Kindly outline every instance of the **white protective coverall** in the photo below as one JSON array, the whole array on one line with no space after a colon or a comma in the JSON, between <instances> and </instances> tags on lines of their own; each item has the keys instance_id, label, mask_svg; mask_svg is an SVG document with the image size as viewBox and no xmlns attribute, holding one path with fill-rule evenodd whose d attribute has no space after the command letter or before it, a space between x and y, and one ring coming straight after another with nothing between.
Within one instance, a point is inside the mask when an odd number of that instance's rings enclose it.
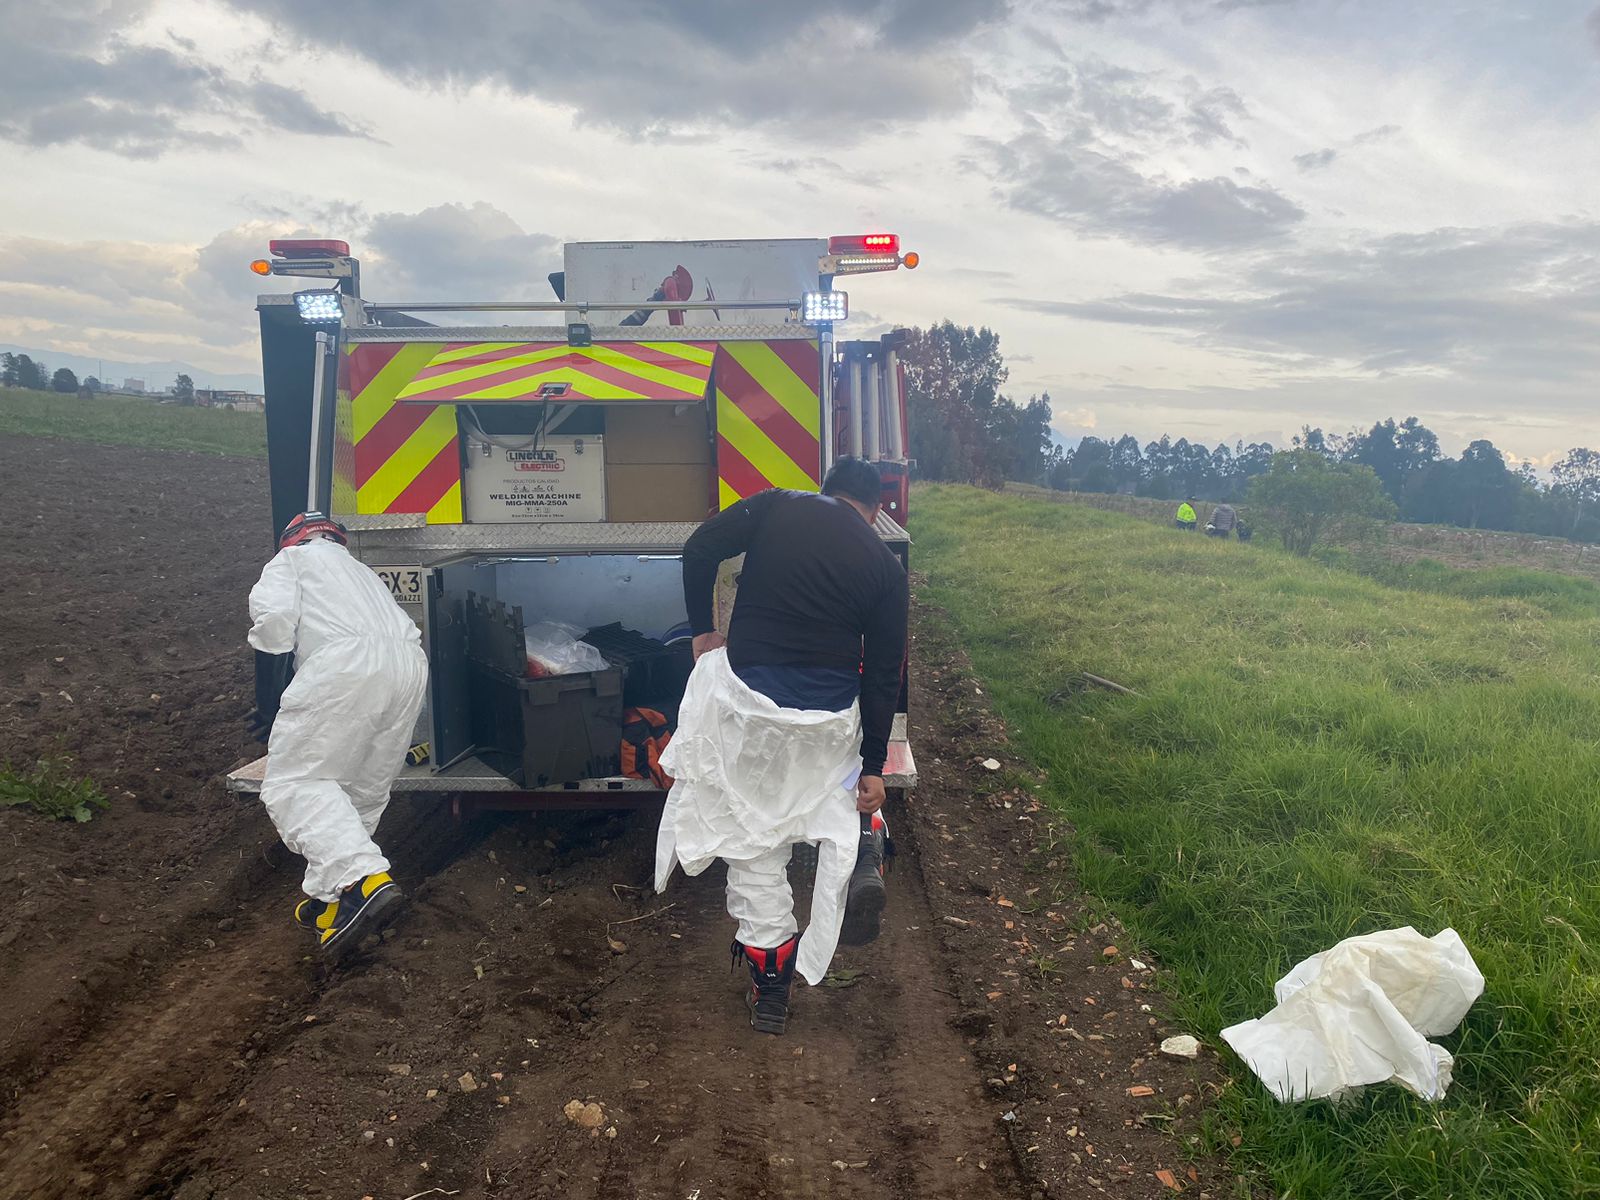
<instances>
[{"instance_id":1,"label":"white protective coverall","mask_svg":"<svg viewBox=\"0 0 1600 1200\"><path fill-rule=\"evenodd\" d=\"M734 673L722 648L702 654L692 673L680 711L679 727L662 756L662 768L674 778L658 834L655 888L663 892L677 864L692 877L720 856L728 863L728 909L739 923L738 940L749 947L776 948L798 929L786 869L794 843L807 842L820 847L809 924L797 950L796 969L813 986L822 982L841 934L845 899L861 836L854 787L861 768L859 706L839 712L786 709L746 686Z\"/></svg>"},{"instance_id":2,"label":"white protective coverall","mask_svg":"<svg viewBox=\"0 0 1600 1200\"><path fill-rule=\"evenodd\" d=\"M426 689L427 665L417 626L403 613L380 578L335 541L319 538L283 549L268 563L250 595L250 645L267 653L295 652L296 670L271 730L262 799L285 845L308 860L303 890L310 897L332 902L343 887L390 866L372 839L409 746Z\"/></svg>"}]
</instances>

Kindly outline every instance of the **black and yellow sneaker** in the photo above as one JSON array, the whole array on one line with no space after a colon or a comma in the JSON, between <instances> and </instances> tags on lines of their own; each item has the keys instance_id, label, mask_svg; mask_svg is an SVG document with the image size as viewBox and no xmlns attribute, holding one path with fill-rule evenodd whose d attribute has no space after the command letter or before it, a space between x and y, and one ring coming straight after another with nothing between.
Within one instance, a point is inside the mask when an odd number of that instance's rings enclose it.
<instances>
[{"instance_id":1,"label":"black and yellow sneaker","mask_svg":"<svg viewBox=\"0 0 1600 1200\"><path fill-rule=\"evenodd\" d=\"M331 916L319 936L319 948L325 953L336 958L357 946L368 935L380 932L397 913L403 894L386 871L363 877L344 891L340 899L331 906Z\"/></svg>"},{"instance_id":2,"label":"black and yellow sneaker","mask_svg":"<svg viewBox=\"0 0 1600 1200\"><path fill-rule=\"evenodd\" d=\"M302 928L318 934L331 926L338 907L338 901L327 902L316 899L307 898L300 901L294 909L294 922Z\"/></svg>"}]
</instances>

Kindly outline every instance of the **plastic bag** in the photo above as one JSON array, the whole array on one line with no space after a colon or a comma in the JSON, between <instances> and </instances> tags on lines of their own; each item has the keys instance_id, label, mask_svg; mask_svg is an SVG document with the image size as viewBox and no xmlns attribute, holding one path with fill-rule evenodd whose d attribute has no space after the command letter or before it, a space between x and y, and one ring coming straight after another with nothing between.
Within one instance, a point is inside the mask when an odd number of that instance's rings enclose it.
<instances>
[{"instance_id":1,"label":"plastic bag","mask_svg":"<svg viewBox=\"0 0 1600 1200\"><path fill-rule=\"evenodd\" d=\"M1391 1081L1427 1100L1442 1100L1450 1084L1454 1060L1449 1051L1426 1040L1454 1030L1484 989L1484 979L1458 934L1449 928L1427 939L1410 926L1347 939L1297 965L1274 987L1278 1006L1264 1017L1225 1028L1221 1035L1280 1101L1335 1097L1364 1085Z\"/></svg>"},{"instance_id":2,"label":"plastic bag","mask_svg":"<svg viewBox=\"0 0 1600 1200\"><path fill-rule=\"evenodd\" d=\"M524 641L528 662L528 675L533 678L583 673L604 670L610 665L598 649L580 640L583 629L558 622L543 622L524 628Z\"/></svg>"}]
</instances>

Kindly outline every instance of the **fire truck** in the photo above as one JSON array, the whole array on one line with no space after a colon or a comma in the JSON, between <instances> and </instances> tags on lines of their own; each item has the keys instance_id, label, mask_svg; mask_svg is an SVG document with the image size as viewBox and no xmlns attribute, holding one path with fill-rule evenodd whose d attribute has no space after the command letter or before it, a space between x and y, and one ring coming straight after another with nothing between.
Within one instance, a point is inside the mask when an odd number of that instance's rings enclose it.
<instances>
[{"instance_id":1,"label":"fire truck","mask_svg":"<svg viewBox=\"0 0 1600 1200\"><path fill-rule=\"evenodd\" d=\"M906 563L907 437L902 329L861 341L836 336L850 309L840 278L916 267L895 234L693 242L578 242L563 247L563 269L548 276L553 298L480 301L374 300L362 294L360 264L343 240L280 240L250 266L259 276L310 281L308 287L259 297L274 536L298 511L326 511L348 528L350 552L377 572L421 628L431 688L397 793L426 793L461 808L629 807L661 800L664 781L645 770L623 773L622 714L647 710L673 721L691 666L680 552L699 522L766 488L817 489L830 463L846 453L877 462L885 491L877 534ZM915 785L903 687L884 780L892 791ZM584 654L589 670L530 674L528 647L551 637ZM737 562L726 564L717 589L717 626L724 631L737 596ZM229 776L235 793L259 792L264 757Z\"/></svg>"}]
</instances>

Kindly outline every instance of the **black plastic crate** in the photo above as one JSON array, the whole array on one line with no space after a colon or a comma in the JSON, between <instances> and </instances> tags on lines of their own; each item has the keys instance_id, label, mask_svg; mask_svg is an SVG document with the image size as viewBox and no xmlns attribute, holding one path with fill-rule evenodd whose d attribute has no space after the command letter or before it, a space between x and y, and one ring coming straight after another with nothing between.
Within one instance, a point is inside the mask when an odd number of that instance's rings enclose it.
<instances>
[{"instance_id":1,"label":"black plastic crate","mask_svg":"<svg viewBox=\"0 0 1600 1200\"><path fill-rule=\"evenodd\" d=\"M673 725L693 666L692 648L687 640L668 645L623 627L619 622L590 629L581 640L597 648L607 660L623 672L623 702L627 707L642 706L661 710Z\"/></svg>"},{"instance_id":2,"label":"black plastic crate","mask_svg":"<svg viewBox=\"0 0 1600 1200\"><path fill-rule=\"evenodd\" d=\"M471 676L470 715L472 738L482 757L513 775L520 774L523 786L532 789L615 775L620 771L624 671L616 665L601 671L528 678L522 609L468 592L466 617L468 668Z\"/></svg>"},{"instance_id":3,"label":"black plastic crate","mask_svg":"<svg viewBox=\"0 0 1600 1200\"><path fill-rule=\"evenodd\" d=\"M531 679L512 679L504 673L473 663L472 708L473 738L480 748L496 750L519 765L524 788L533 789L619 774L623 714L622 674L619 669Z\"/></svg>"}]
</instances>

